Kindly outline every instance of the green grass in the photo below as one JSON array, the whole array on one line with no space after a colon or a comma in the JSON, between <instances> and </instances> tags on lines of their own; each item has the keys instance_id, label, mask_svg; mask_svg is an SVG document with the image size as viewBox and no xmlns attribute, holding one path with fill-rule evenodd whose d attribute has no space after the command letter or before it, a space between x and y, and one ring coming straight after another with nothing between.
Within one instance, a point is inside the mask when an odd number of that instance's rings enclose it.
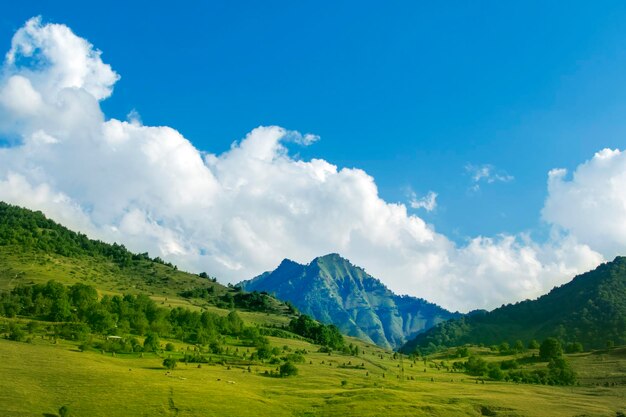
<instances>
[{"instance_id":1,"label":"green grass","mask_svg":"<svg viewBox=\"0 0 626 417\"><path fill-rule=\"evenodd\" d=\"M489 382L482 384L467 375L438 370L430 362L403 360L405 380L400 380L400 359L394 360L390 352L357 342L366 353L357 357L317 352L317 347L304 341L271 338L272 345L292 349L307 349L306 362L298 365L299 376L286 378L271 378L263 375L265 370L274 370L277 365L253 365L249 373L246 366L211 365L181 364L169 374L162 366L162 358L148 353L143 359L137 354L104 354L92 351L80 353L72 342L60 341L56 344L36 337L30 344L0 340L0 375L0 415L21 416L41 416L45 413L54 413L63 405L68 405L76 416L208 416L215 415L252 416L264 415L283 416L406 416L465 416L495 415L500 416L614 416L617 411L624 411L626 385L605 386L557 387ZM599 356L584 354L573 359L578 371L594 369ZM626 366L624 356L607 354L614 366ZM341 368L350 361L354 365L365 364L365 369ZM183 343L176 343L177 350L187 348Z\"/></svg>"}]
</instances>

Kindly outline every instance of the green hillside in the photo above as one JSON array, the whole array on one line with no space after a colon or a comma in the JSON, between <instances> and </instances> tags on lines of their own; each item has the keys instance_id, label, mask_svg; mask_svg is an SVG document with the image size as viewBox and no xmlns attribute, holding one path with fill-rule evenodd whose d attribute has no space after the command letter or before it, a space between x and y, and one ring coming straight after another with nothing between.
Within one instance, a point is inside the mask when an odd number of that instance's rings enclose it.
<instances>
[{"instance_id":1,"label":"green hillside","mask_svg":"<svg viewBox=\"0 0 626 417\"><path fill-rule=\"evenodd\" d=\"M587 350L626 344L626 257L617 257L614 261L603 264L594 270L578 276L568 283L554 289L547 294L535 300L529 300L501 307L490 312L479 312L437 325L429 331L419 335L401 349L405 352L411 352L417 349L432 350L442 346L460 346L466 344L476 344L491 345L506 342L513 344L517 339L526 344L532 340L542 340L548 337L555 337L565 345L579 343Z\"/></svg>"},{"instance_id":2,"label":"green hillside","mask_svg":"<svg viewBox=\"0 0 626 417\"><path fill-rule=\"evenodd\" d=\"M323 322L336 324L342 332L376 344L386 348L397 348L411 338L436 324L461 315L457 313L452 313L436 305L416 297L396 295L379 281L337 254L330 254L315 259L306 266L286 259L273 271L265 273L249 281L244 281L239 284L244 289L270 292L279 298L290 302L303 312Z\"/></svg>"}]
</instances>

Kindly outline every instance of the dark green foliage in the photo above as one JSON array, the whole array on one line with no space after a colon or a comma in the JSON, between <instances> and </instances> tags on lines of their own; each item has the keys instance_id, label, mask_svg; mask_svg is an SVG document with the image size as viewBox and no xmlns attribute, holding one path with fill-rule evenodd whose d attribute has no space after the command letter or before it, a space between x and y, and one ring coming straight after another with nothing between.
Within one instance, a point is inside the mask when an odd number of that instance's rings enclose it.
<instances>
[{"instance_id":1,"label":"dark green foliage","mask_svg":"<svg viewBox=\"0 0 626 417\"><path fill-rule=\"evenodd\" d=\"M539 349L540 345L538 341L534 339L532 339L528 344L528 349Z\"/></svg>"},{"instance_id":2,"label":"dark green foliage","mask_svg":"<svg viewBox=\"0 0 626 417\"><path fill-rule=\"evenodd\" d=\"M155 352L159 350L160 346L160 340L158 334L151 332L147 334L143 345L144 351L149 352Z\"/></svg>"},{"instance_id":3,"label":"dark green foliage","mask_svg":"<svg viewBox=\"0 0 626 417\"><path fill-rule=\"evenodd\" d=\"M333 349L341 349L344 345L344 340L342 335L337 327L333 325L325 325L318 322L306 315L300 315L299 317L292 320L289 325L289 329L295 333L304 337L312 340L316 343Z\"/></svg>"},{"instance_id":4,"label":"dark green foliage","mask_svg":"<svg viewBox=\"0 0 626 417\"><path fill-rule=\"evenodd\" d=\"M465 368L468 374L475 376L482 376L486 374L488 369L487 363L484 359L477 356L470 356L465 364Z\"/></svg>"},{"instance_id":5,"label":"dark green foliage","mask_svg":"<svg viewBox=\"0 0 626 417\"><path fill-rule=\"evenodd\" d=\"M165 358L163 362L163 366L168 369L171 370L175 369L177 365L177 360L172 358Z\"/></svg>"},{"instance_id":6,"label":"dark green foliage","mask_svg":"<svg viewBox=\"0 0 626 417\"><path fill-rule=\"evenodd\" d=\"M183 341L205 345L220 334L242 336L254 345L259 335L258 329L252 331L248 336L244 335L247 329L238 314L233 310L225 318L206 311L202 313L179 307L170 310L158 307L154 301L145 295L104 296L98 302L95 288L78 283L68 287L52 281L47 283L27 286L19 286L8 292L0 292L0 314L11 318L17 315L58 322L57 330L58 336L71 340L84 340L91 332L103 335L146 334L145 351L155 351L159 349L158 335L169 336ZM103 349L109 351L124 351L128 346L120 347L111 342ZM23 338L19 333L15 334L16 340Z\"/></svg>"},{"instance_id":7,"label":"dark green foliage","mask_svg":"<svg viewBox=\"0 0 626 417\"><path fill-rule=\"evenodd\" d=\"M430 330L417 336L414 340L406 344L401 350L408 354L418 348L426 351L431 347L435 348L457 346L468 344L483 344L488 345L499 344L504 340L510 342L518 340L527 342L530 349L538 348L532 340L550 337L558 338L564 344L578 342L589 348L604 348L607 339L617 344L626 344L626 257L618 257L614 261L600 265L594 270L578 276L568 283L554 289L547 294L533 301L528 300L504 306L487 313L471 314L458 319L439 324Z\"/></svg>"},{"instance_id":8,"label":"dark green foliage","mask_svg":"<svg viewBox=\"0 0 626 417\"><path fill-rule=\"evenodd\" d=\"M147 253L141 254L134 254L128 251L123 245L113 244L107 244L103 242L89 239L86 235L74 232L48 219L39 211L35 212L0 202L0 245L17 245L27 248L36 249L65 256L86 255L107 258L122 268L129 266L135 261L146 260L151 260ZM166 265L173 266L156 257L152 261Z\"/></svg>"},{"instance_id":9,"label":"dark green foliage","mask_svg":"<svg viewBox=\"0 0 626 417\"><path fill-rule=\"evenodd\" d=\"M298 374L298 370L296 366L292 363L291 362L287 362L282 365L281 365L279 369L279 373L281 377L295 376Z\"/></svg>"},{"instance_id":10,"label":"dark green foliage","mask_svg":"<svg viewBox=\"0 0 626 417\"><path fill-rule=\"evenodd\" d=\"M561 357L563 353L562 347L559 341L555 338L548 338L540 345L539 355L542 360L547 361L552 359Z\"/></svg>"},{"instance_id":11,"label":"dark green foliage","mask_svg":"<svg viewBox=\"0 0 626 417\"><path fill-rule=\"evenodd\" d=\"M246 292L242 291L241 287L230 287L231 289L224 293L217 293L214 285L207 287L198 287L180 292L179 295L185 298L197 298L205 300L219 307L231 309L236 308L250 311L273 312L283 311L286 307L289 311L289 307L265 292Z\"/></svg>"},{"instance_id":12,"label":"dark green foliage","mask_svg":"<svg viewBox=\"0 0 626 417\"><path fill-rule=\"evenodd\" d=\"M583 345L579 342L574 342L572 343L568 343L565 350L566 350L567 353L579 353L584 351Z\"/></svg>"},{"instance_id":13,"label":"dark green foliage","mask_svg":"<svg viewBox=\"0 0 626 417\"><path fill-rule=\"evenodd\" d=\"M288 362L297 363L303 363L305 362L305 358L302 354L298 353L292 353L294 354L289 354L283 357L282 359Z\"/></svg>"},{"instance_id":14,"label":"dark green foliage","mask_svg":"<svg viewBox=\"0 0 626 417\"><path fill-rule=\"evenodd\" d=\"M489 368L488 373L488 378L498 381L504 380L505 374L499 367L495 366Z\"/></svg>"},{"instance_id":15,"label":"dark green foliage","mask_svg":"<svg viewBox=\"0 0 626 417\"><path fill-rule=\"evenodd\" d=\"M517 361L513 359L514 360L510 360L502 361L500 364L500 368L504 370L515 369L519 368L519 364Z\"/></svg>"},{"instance_id":16,"label":"dark green foliage","mask_svg":"<svg viewBox=\"0 0 626 417\"><path fill-rule=\"evenodd\" d=\"M548 375L549 377L549 382L550 382L556 385L572 385L575 383L576 377L575 373L567 361L562 357L558 357L550 360L548 367L549 371Z\"/></svg>"},{"instance_id":17,"label":"dark green foliage","mask_svg":"<svg viewBox=\"0 0 626 417\"><path fill-rule=\"evenodd\" d=\"M456 350L455 356L459 358L465 357L469 356L469 349L466 347L458 347Z\"/></svg>"},{"instance_id":18,"label":"dark green foliage","mask_svg":"<svg viewBox=\"0 0 626 417\"><path fill-rule=\"evenodd\" d=\"M198 298L207 300L211 300L215 298L215 287L211 286L212 287L198 287L180 292L179 295L185 298Z\"/></svg>"},{"instance_id":19,"label":"dark green foliage","mask_svg":"<svg viewBox=\"0 0 626 417\"><path fill-rule=\"evenodd\" d=\"M70 408L66 405L64 405L60 407L58 412L60 417L70 417L71 415L71 413Z\"/></svg>"},{"instance_id":20,"label":"dark green foliage","mask_svg":"<svg viewBox=\"0 0 626 417\"><path fill-rule=\"evenodd\" d=\"M266 292L260 292L255 291L251 292L239 292L234 295L234 301L235 307L252 311L272 312L276 310L272 301L272 298Z\"/></svg>"},{"instance_id":21,"label":"dark green foliage","mask_svg":"<svg viewBox=\"0 0 626 417\"><path fill-rule=\"evenodd\" d=\"M8 336L10 340L17 341L23 341L26 335L24 331L22 330L20 326L15 323L10 323L9 326L9 334Z\"/></svg>"},{"instance_id":22,"label":"dark green foliage","mask_svg":"<svg viewBox=\"0 0 626 417\"><path fill-rule=\"evenodd\" d=\"M521 353L525 351L524 344L521 340L518 339L513 346L512 351L516 353Z\"/></svg>"}]
</instances>

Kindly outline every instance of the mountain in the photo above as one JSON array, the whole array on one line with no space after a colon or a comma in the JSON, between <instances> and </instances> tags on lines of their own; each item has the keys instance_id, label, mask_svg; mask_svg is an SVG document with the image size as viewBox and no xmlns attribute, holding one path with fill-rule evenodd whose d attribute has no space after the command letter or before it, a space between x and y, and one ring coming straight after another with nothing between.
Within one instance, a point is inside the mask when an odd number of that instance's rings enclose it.
<instances>
[{"instance_id":1,"label":"mountain","mask_svg":"<svg viewBox=\"0 0 626 417\"><path fill-rule=\"evenodd\" d=\"M552 290L547 294L535 300L528 300L504 306L489 312L476 312L446 323L441 323L428 331L418 335L415 339L407 343L401 350L408 353L418 348L427 349L436 346L456 346L469 343L490 345L519 340L526 342L534 339L539 341L548 337L556 337L565 343L580 342L587 349L604 347L608 345L626 343L626 257L618 257L613 261L600 265L594 270L575 277L572 281Z\"/></svg>"},{"instance_id":2,"label":"mountain","mask_svg":"<svg viewBox=\"0 0 626 417\"><path fill-rule=\"evenodd\" d=\"M330 254L315 259L306 266L286 259L273 271L264 273L252 279L238 284L246 291L266 291L272 293L278 298L290 302L303 312L322 322L335 324L343 333L361 338L387 348L397 348L411 338L436 324L461 315L446 310L422 299L409 296L397 296L379 281L337 254Z\"/></svg>"}]
</instances>

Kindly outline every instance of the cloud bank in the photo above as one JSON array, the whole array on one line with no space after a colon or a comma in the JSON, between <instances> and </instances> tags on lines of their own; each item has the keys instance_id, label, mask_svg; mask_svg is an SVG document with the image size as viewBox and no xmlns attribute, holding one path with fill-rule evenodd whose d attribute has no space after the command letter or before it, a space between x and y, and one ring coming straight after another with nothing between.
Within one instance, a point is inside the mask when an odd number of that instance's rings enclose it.
<instances>
[{"instance_id":1,"label":"cloud bank","mask_svg":"<svg viewBox=\"0 0 626 417\"><path fill-rule=\"evenodd\" d=\"M200 150L171 127L143 126L136 112L126 121L105 118L99 103L111 95L119 75L101 59L101 53L62 24L45 24L33 17L15 35L0 74L0 137L11 145L0 149L0 200L37 209L68 226L104 240L121 242L132 250L161 256L190 271L207 271L224 281L235 282L275 267L284 256L304 263L319 255L337 251L362 266L395 291L420 296L452 309L492 308L503 303L536 296L594 266L624 242L626 231L612 230L610 244L601 239L591 223L596 219L608 225L611 219L625 219L624 192L624 155L606 150L578 169L572 182L565 181L562 170L550 173L549 196L542 216L556 228L548 242L539 244L524 235L473 238L460 247L415 215L407 213L407 206L381 200L374 179L362 170L337 167L321 159L304 160L291 156L284 145L289 142L308 147L319 138L273 126L256 128L221 155ZM584 195L594 182L612 185L604 191L594 190L612 204L607 216ZM436 193L414 203L427 210L436 208ZM576 222L583 216L590 216L588 228ZM474 182L505 179L483 175Z\"/></svg>"}]
</instances>

